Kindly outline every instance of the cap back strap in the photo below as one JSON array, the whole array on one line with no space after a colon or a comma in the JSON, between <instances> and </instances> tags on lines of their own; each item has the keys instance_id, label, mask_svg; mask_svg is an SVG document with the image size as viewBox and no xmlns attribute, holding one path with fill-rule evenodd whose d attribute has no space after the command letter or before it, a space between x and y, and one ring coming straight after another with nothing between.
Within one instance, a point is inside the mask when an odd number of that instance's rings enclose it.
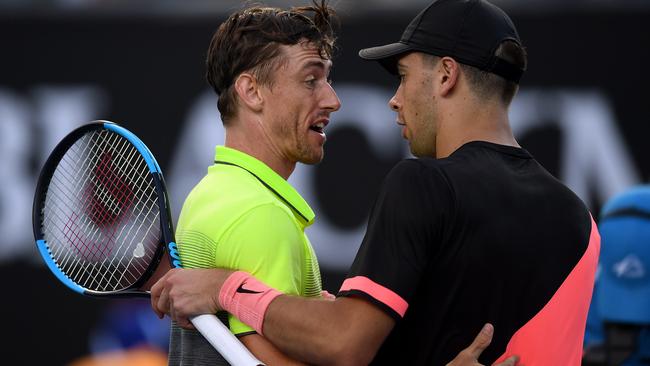
<instances>
[{"instance_id":1,"label":"cap back strap","mask_svg":"<svg viewBox=\"0 0 650 366\"><path fill-rule=\"evenodd\" d=\"M492 66L487 71L491 72L504 78L508 80L518 84L520 80L523 75L524 71L511 63L499 57L495 57Z\"/></svg>"}]
</instances>

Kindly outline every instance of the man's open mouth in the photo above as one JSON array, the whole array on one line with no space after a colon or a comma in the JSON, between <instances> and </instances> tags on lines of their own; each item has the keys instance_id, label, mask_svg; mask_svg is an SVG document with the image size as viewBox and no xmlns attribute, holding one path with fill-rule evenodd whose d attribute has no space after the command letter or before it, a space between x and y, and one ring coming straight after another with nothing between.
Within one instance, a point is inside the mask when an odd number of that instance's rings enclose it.
<instances>
[{"instance_id":1,"label":"man's open mouth","mask_svg":"<svg viewBox=\"0 0 650 366\"><path fill-rule=\"evenodd\" d=\"M310 126L310 129L318 133L323 133L323 132L325 125L326 124L321 122Z\"/></svg>"}]
</instances>

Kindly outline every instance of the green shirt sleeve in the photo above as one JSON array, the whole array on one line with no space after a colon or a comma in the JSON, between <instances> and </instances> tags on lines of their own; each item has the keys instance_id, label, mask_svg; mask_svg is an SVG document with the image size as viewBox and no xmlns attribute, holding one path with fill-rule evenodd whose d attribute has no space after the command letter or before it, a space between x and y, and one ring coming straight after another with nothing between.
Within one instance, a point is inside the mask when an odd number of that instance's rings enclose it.
<instances>
[{"instance_id":1,"label":"green shirt sleeve","mask_svg":"<svg viewBox=\"0 0 650 366\"><path fill-rule=\"evenodd\" d=\"M287 208L270 203L251 209L234 222L219 240L214 257L216 267L242 270L250 273L264 283L286 294L301 295L302 264L305 258L303 232L296 223ZM229 315L230 330L235 334L247 333L253 330L233 316Z\"/></svg>"}]
</instances>

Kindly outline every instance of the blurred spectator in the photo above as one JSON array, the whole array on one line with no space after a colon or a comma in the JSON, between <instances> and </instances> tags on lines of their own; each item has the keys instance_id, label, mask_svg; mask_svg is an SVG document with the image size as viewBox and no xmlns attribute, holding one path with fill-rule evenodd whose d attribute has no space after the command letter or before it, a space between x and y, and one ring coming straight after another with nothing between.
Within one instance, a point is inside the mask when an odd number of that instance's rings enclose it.
<instances>
[{"instance_id":1,"label":"blurred spectator","mask_svg":"<svg viewBox=\"0 0 650 366\"><path fill-rule=\"evenodd\" d=\"M167 355L157 350L141 347L136 348L124 351L113 351L81 358L69 364L68 366L167 366Z\"/></svg>"},{"instance_id":2,"label":"blurred spectator","mask_svg":"<svg viewBox=\"0 0 650 366\"><path fill-rule=\"evenodd\" d=\"M68 366L163 366L167 366L167 354L169 338L169 328L170 324L168 318L164 320L158 319L150 307L149 299L126 299L112 302L108 307L104 315L90 336L89 342L90 354L73 362Z\"/></svg>"},{"instance_id":3,"label":"blurred spectator","mask_svg":"<svg viewBox=\"0 0 650 366\"><path fill-rule=\"evenodd\" d=\"M588 319L583 362L583 366L620 365L627 366L650 365L650 278L647 273L650 268L650 186L638 186L630 189L610 199L603 208L600 219L601 249L599 273Z\"/></svg>"}]
</instances>

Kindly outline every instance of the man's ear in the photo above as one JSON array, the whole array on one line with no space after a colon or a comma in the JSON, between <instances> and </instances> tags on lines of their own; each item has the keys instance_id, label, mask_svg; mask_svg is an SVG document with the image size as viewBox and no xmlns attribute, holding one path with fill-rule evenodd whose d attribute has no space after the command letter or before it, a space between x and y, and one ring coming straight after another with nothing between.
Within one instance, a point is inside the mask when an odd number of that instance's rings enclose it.
<instances>
[{"instance_id":1,"label":"man's ear","mask_svg":"<svg viewBox=\"0 0 650 366\"><path fill-rule=\"evenodd\" d=\"M241 73L234 82L234 87L238 97L245 107L255 112L260 112L262 108L264 100L260 88L260 86L256 78L252 74L246 73Z\"/></svg>"},{"instance_id":2,"label":"man's ear","mask_svg":"<svg viewBox=\"0 0 650 366\"><path fill-rule=\"evenodd\" d=\"M460 69L460 65L453 59L449 57L443 57L438 64L438 70L439 76L437 79L439 83L440 93L443 97L448 95L453 91L457 84L459 80Z\"/></svg>"}]
</instances>

